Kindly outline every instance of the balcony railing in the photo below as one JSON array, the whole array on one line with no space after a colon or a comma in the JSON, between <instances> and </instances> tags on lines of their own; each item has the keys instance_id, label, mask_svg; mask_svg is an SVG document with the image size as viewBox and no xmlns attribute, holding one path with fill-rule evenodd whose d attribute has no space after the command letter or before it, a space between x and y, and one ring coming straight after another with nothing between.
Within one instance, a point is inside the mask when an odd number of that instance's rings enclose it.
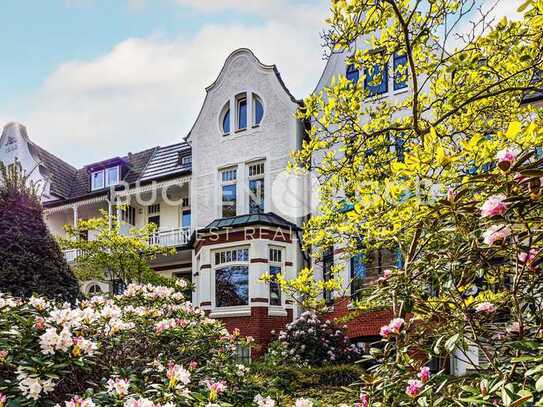
<instances>
[{"instance_id":1,"label":"balcony railing","mask_svg":"<svg viewBox=\"0 0 543 407\"><path fill-rule=\"evenodd\" d=\"M190 241L191 231L189 228L183 228L166 231L159 231L154 234L150 237L150 244L158 245L164 247L174 247L187 245Z\"/></svg>"},{"instance_id":2,"label":"balcony railing","mask_svg":"<svg viewBox=\"0 0 543 407\"><path fill-rule=\"evenodd\" d=\"M69 250L64 250L64 256L67 262L69 263L74 262L77 257L79 256L80 252L78 249L73 249Z\"/></svg>"}]
</instances>

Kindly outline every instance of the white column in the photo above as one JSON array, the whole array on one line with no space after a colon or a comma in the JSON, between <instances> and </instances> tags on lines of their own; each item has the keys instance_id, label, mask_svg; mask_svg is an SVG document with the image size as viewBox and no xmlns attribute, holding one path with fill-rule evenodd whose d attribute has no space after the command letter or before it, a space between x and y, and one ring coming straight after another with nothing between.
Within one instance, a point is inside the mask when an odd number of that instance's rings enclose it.
<instances>
[{"instance_id":1,"label":"white column","mask_svg":"<svg viewBox=\"0 0 543 407\"><path fill-rule=\"evenodd\" d=\"M206 304L200 307L205 310L210 310L211 306L207 304L212 303L213 292L214 285L211 278L212 272L212 267L209 248L204 246L200 251L200 263L199 261L200 270L198 270L199 275L199 279L200 285L198 289L199 293L198 297L201 305L202 303Z\"/></svg>"},{"instance_id":2,"label":"white column","mask_svg":"<svg viewBox=\"0 0 543 407\"><path fill-rule=\"evenodd\" d=\"M74 228L77 228L78 220L78 205L74 205L76 204L72 205L73 215L73 224Z\"/></svg>"},{"instance_id":3,"label":"white column","mask_svg":"<svg viewBox=\"0 0 543 407\"><path fill-rule=\"evenodd\" d=\"M110 232L112 229L112 216L113 212L112 201L113 197L111 197L108 201L108 212L109 228Z\"/></svg>"},{"instance_id":4,"label":"white column","mask_svg":"<svg viewBox=\"0 0 543 407\"><path fill-rule=\"evenodd\" d=\"M249 270L249 294L251 298L269 298L269 284L260 281L260 278L269 271L268 263L256 262L254 263L250 263ZM251 242L250 253L250 259L257 259L268 260L268 246L267 241L261 240L254 240ZM265 304L250 304L253 306L257 305L261 306Z\"/></svg>"},{"instance_id":5,"label":"white column","mask_svg":"<svg viewBox=\"0 0 543 407\"><path fill-rule=\"evenodd\" d=\"M237 101L235 96L233 96L230 100L230 134L234 134L237 129L237 119L236 121L237 115Z\"/></svg>"}]
</instances>

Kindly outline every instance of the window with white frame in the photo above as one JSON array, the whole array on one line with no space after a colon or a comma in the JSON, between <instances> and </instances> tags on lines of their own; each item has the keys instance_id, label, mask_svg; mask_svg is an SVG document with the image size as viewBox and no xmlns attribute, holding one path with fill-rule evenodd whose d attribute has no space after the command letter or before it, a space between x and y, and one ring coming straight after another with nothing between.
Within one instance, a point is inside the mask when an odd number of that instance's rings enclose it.
<instances>
[{"instance_id":1,"label":"window with white frame","mask_svg":"<svg viewBox=\"0 0 543 407\"><path fill-rule=\"evenodd\" d=\"M246 93L238 96L236 100L237 106L237 118L236 122L237 130L242 130L247 128L248 123L247 98Z\"/></svg>"},{"instance_id":2,"label":"window with white frame","mask_svg":"<svg viewBox=\"0 0 543 407\"><path fill-rule=\"evenodd\" d=\"M136 224L136 211L134 207L130 206L127 206L121 209L121 220L133 226L137 225Z\"/></svg>"},{"instance_id":3,"label":"window with white frame","mask_svg":"<svg viewBox=\"0 0 543 407\"><path fill-rule=\"evenodd\" d=\"M215 307L220 307L243 306L249 304L249 251L248 247L242 247L240 248L231 248L215 251L214 256L215 288Z\"/></svg>"},{"instance_id":4,"label":"window with white frame","mask_svg":"<svg viewBox=\"0 0 543 407\"><path fill-rule=\"evenodd\" d=\"M149 205L148 208L148 214L150 215L159 214L160 212L160 203L156 203L158 204Z\"/></svg>"},{"instance_id":5,"label":"window with white frame","mask_svg":"<svg viewBox=\"0 0 543 407\"><path fill-rule=\"evenodd\" d=\"M247 172L248 176L249 213L252 214L264 213L264 178L265 166L263 161L246 165L248 168Z\"/></svg>"},{"instance_id":6,"label":"window with white frame","mask_svg":"<svg viewBox=\"0 0 543 407\"><path fill-rule=\"evenodd\" d=\"M264 114L264 109L262 101L260 97L254 94L253 95L253 112L254 118L253 125L255 126L259 126L263 118Z\"/></svg>"},{"instance_id":7,"label":"window with white frame","mask_svg":"<svg viewBox=\"0 0 543 407\"><path fill-rule=\"evenodd\" d=\"M265 112L264 107L264 103L261 97L256 94L249 92L238 93L233 100L233 107L231 101L227 101L223 107L218 118L220 130L223 136L228 136L233 131L237 132L245 130L250 127L258 127L261 123L264 117Z\"/></svg>"},{"instance_id":8,"label":"window with white frame","mask_svg":"<svg viewBox=\"0 0 543 407\"><path fill-rule=\"evenodd\" d=\"M269 284L269 300L270 305L278 306L282 305L281 291L280 286L277 280L278 276L283 273L283 248L271 247L269 249L269 273L271 277L271 280Z\"/></svg>"},{"instance_id":9,"label":"window with white frame","mask_svg":"<svg viewBox=\"0 0 543 407\"><path fill-rule=\"evenodd\" d=\"M237 212L237 168L229 168L221 171L221 217L231 217L236 216Z\"/></svg>"},{"instance_id":10,"label":"window with white frame","mask_svg":"<svg viewBox=\"0 0 543 407\"><path fill-rule=\"evenodd\" d=\"M108 168L99 170L91 172L91 190L97 190L116 185L120 182L120 167L118 166Z\"/></svg>"}]
</instances>

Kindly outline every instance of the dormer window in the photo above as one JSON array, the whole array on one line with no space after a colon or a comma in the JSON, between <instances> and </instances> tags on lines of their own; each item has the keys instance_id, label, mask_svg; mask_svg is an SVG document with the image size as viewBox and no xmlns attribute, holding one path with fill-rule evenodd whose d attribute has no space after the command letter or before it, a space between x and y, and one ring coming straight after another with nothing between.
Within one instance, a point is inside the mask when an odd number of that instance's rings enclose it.
<instances>
[{"instance_id":1,"label":"dormer window","mask_svg":"<svg viewBox=\"0 0 543 407\"><path fill-rule=\"evenodd\" d=\"M120 166L115 166L104 169L91 172L91 190L97 190L116 185L120 182Z\"/></svg>"},{"instance_id":2,"label":"dormer window","mask_svg":"<svg viewBox=\"0 0 543 407\"><path fill-rule=\"evenodd\" d=\"M180 153L179 158L179 164L183 166L186 166L191 165L192 161L192 156L190 155L181 155Z\"/></svg>"}]
</instances>

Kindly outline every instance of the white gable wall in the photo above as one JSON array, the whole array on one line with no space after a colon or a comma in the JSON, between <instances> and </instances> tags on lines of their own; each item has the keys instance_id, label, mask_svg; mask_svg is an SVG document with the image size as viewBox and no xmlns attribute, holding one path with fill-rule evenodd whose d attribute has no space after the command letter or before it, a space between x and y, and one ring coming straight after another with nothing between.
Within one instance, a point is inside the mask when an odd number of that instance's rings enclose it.
<instances>
[{"instance_id":1,"label":"white gable wall","mask_svg":"<svg viewBox=\"0 0 543 407\"><path fill-rule=\"evenodd\" d=\"M3 162L6 167L15 163L16 159L21 165L24 173L29 175L29 179L38 185L43 195L43 200L46 201L52 198L49 193L49 184L44 176L40 172L39 161L32 154L30 149L28 135L25 127L18 123L10 123L5 126L2 134L0 138L0 162Z\"/></svg>"},{"instance_id":2,"label":"white gable wall","mask_svg":"<svg viewBox=\"0 0 543 407\"><path fill-rule=\"evenodd\" d=\"M229 56L216 82L207 88L207 95L198 118L187 140L192 144L193 164L192 180L193 226L203 227L218 218L222 218L220 190L221 186L219 169L232 166L237 166L237 215L249 213L248 205L246 163L261 159L265 159L265 212L275 212L287 218L288 216L277 211L271 199L271 185L278 174L284 171L289 160L289 153L300 146L302 135L302 127L294 116L298 106L282 86L275 73L273 67L261 64L250 50L240 49ZM264 118L258 127L252 127L251 102L249 102L247 130L235 131L234 123L235 117L236 95L246 92L249 98L252 93L259 96L262 101L264 109ZM229 135L223 135L221 114L227 101L231 101L231 131ZM288 220L296 222L296 218L292 217Z\"/></svg>"}]
</instances>

